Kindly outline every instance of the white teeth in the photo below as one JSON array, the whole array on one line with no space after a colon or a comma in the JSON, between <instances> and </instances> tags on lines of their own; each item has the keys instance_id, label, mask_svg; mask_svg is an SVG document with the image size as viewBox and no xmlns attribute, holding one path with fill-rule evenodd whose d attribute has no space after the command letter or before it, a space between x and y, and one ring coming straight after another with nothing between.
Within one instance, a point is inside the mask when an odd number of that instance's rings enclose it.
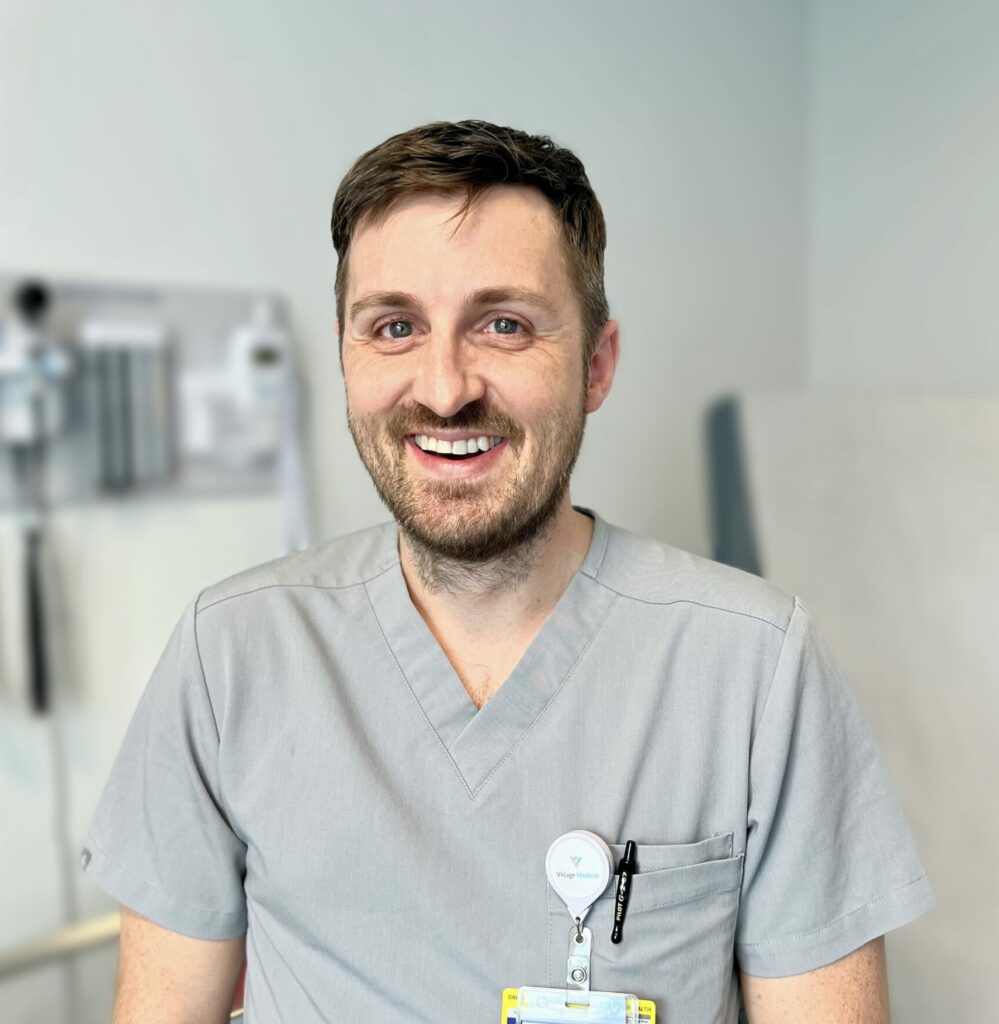
<instances>
[{"instance_id":1,"label":"white teeth","mask_svg":"<svg viewBox=\"0 0 999 1024\"><path fill-rule=\"evenodd\" d=\"M477 438L471 438L452 441L436 438L430 435L413 435L413 440L422 450L442 454L464 455L487 451L499 444L503 438L483 435Z\"/></svg>"}]
</instances>

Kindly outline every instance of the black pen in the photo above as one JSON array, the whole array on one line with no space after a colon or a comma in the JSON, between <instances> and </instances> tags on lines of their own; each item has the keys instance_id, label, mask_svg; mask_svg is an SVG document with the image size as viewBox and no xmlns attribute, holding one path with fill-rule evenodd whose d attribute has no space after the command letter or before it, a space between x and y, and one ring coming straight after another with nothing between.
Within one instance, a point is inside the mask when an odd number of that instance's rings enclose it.
<instances>
[{"instance_id":1,"label":"black pen","mask_svg":"<svg viewBox=\"0 0 999 1024\"><path fill-rule=\"evenodd\" d=\"M618 870L619 876L615 901L614 924L611 939L614 944L622 942L624 920L630 895L631 880L637 869L636 855L637 849L635 842L627 841L624 855L619 863Z\"/></svg>"}]
</instances>

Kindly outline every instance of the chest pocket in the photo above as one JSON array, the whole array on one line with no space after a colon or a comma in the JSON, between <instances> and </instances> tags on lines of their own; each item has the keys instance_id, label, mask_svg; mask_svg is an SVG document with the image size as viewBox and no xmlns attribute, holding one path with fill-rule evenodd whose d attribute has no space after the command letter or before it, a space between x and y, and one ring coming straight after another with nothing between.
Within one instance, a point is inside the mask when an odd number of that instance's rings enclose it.
<instances>
[{"instance_id":1,"label":"chest pocket","mask_svg":"<svg viewBox=\"0 0 999 1024\"><path fill-rule=\"evenodd\" d=\"M733 855L733 832L712 836L698 843L675 845L637 845L638 872L633 877L622 942L616 945L611 942L617 876L589 913L584 924L592 930L591 989L621 991L656 1000L659 1021L721 1020L732 995L734 938L743 868L743 854ZM549 932L548 985L564 987L572 923L563 902L548 888ZM623 846L612 846L616 864L623 853Z\"/></svg>"}]
</instances>

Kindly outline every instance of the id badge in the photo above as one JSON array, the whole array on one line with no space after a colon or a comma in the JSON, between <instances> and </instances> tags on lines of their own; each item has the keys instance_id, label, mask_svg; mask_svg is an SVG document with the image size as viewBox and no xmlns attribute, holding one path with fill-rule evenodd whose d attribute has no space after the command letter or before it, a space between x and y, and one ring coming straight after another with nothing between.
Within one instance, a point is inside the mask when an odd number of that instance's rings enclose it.
<instances>
[{"instance_id":1,"label":"id badge","mask_svg":"<svg viewBox=\"0 0 999 1024\"><path fill-rule=\"evenodd\" d=\"M587 1004L573 1004L573 992L561 989L523 987L504 989L500 1024L559 1024L571 1022L588 1022L592 1024L656 1024L656 1010L654 1002L638 998L631 994L589 991Z\"/></svg>"}]
</instances>

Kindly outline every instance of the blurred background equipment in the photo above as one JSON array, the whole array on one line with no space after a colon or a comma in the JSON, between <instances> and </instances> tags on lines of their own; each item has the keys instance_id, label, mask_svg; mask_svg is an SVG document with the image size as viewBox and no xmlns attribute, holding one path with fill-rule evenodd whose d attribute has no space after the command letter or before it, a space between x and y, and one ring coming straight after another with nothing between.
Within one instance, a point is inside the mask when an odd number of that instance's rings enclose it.
<instances>
[{"instance_id":1,"label":"blurred background equipment","mask_svg":"<svg viewBox=\"0 0 999 1024\"><path fill-rule=\"evenodd\" d=\"M28 280L13 290L10 330L0 332L0 445L9 456L12 479L24 509L23 526L24 601L27 620L27 657L31 705L37 713L47 711L49 696L41 569L43 534L45 458L49 442L64 428L67 384L72 365L62 346L52 343L45 333L45 319L51 302L48 290L41 282Z\"/></svg>"},{"instance_id":2,"label":"blurred background equipment","mask_svg":"<svg viewBox=\"0 0 999 1024\"><path fill-rule=\"evenodd\" d=\"M17 1022L106 1020L113 983L116 922L112 903L87 884L78 870L79 840L97 800L127 722L173 622L202 586L245 567L305 546L309 538L310 507L303 467L300 389L287 320L278 297L260 292L116 285L0 274L0 800L4 823L0 839L0 1020Z\"/></svg>"},{"instance_id":3,"label":"blurred background equipment","mask_svg":"<svg viewBox=\"0 0 999 1024\"><path fill-rule=\"evenodd\" d=\"M67 282L45 284L0 274L0 438L4 457L0 464L0 510L27 504L77 504L111 496L171 498L260 492L280 488L288 506L286 547L303 547L307 528L301 462L298 385L285 318L278 299L270 295L201 289L129 287ZM31 463L31 488L25 483L28 455Z\"/></svg>"},{"instance_id":4,"label":"blurred background equipment","mask_svg":"<svg viewBox=\"0 0 999 1024\"><path fill-rule=\"evenodd\" d=\"M810 392L755 393L717 404L709 420L716 558L765 576L806 601L861 706L897 788L938 901L925 927L904 928L889 937L892 1017L900 1021L983 1021L995 1018L995 951L999 946L999 884L994 867L999 855L999 837L993 825L995 801L995 739L999 732L999 587L999 397Z\"/></svg>"}]
</instances>

